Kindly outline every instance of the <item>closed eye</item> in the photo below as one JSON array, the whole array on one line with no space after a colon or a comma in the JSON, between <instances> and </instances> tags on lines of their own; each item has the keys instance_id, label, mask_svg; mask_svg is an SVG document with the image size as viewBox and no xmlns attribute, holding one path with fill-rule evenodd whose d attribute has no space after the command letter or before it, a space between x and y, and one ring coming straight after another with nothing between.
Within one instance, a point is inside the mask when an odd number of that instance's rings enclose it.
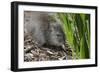
<instances>
[{"instance_id":1,"label":"closed eye","mask_svg":"<svg viewBox=\"0 0 100 73\"><path fill-rule=\"evenodd\" d=\"M58 37L63 36L61 34L57 34Z\"/></svg>"}]
</instances>

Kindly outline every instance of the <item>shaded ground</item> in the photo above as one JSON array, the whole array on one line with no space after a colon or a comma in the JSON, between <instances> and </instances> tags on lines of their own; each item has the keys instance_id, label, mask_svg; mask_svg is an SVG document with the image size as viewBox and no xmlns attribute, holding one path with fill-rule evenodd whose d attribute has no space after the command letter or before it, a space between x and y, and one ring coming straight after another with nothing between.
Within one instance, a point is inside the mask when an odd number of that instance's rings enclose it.
<instances>
[{"instance_id":1,"label":"shaded ground","mask_svg":"<svg viewBox=\"0 0 100 73\"><path fill-rule=\"evenodd\" d=\"M24 37L24 61L28 62L35 61L48 61L52 60L50 61L57 60L67 60L72 59L72 51L67 42L65 43L65 47L64 48L62 47L48 46L44 47L40 47L39 48L38 43L35 42L33 38L32 40L31 34L25 34Z\"/></svg>"}]
</instances>

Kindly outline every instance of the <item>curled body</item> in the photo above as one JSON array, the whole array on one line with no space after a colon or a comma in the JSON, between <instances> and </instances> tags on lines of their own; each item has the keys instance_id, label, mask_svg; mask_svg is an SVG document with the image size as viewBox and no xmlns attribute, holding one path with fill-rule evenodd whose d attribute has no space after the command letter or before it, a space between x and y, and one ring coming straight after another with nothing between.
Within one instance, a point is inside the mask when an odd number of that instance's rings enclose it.
<instances>
[{"instance_id":1,"label":"curled body","mask_svg":"<svg viewBox=\"0 0 100 73\"><path fill-rule=\"evenodd\" d=\"M38 46L44 46L42 45L47 44L53 46L62 46L65 42L65 36L62 28L60 23L56 21L57 22L52 22L50 19L50 13L44 12L37 12L25 11L24 14L24 26L25 30L24 28L25 33L30 33L31 31L33 39L40 45Z\"/></svg>"}]
</instances>

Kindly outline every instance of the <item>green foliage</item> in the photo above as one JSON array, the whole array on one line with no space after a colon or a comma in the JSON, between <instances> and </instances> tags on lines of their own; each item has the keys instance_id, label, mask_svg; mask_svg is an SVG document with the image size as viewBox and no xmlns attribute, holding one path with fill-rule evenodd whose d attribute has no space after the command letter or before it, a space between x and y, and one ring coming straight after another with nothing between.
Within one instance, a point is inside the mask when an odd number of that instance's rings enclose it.
<instances>
[{"instance_id":1,"label":"green foliage","mask_svg":"<svg viewBox=\"0 0 100 73\"><path fill-rule=\"evenodd\" d=\"M79 13L81 14L71 13L60 13L56 14L58 15L60 19L63 24L62 26L63 26L64 31L66 38L66 42L67 40L69 44L73 50L72 51L73 60L74 59L86 59L90 58L90 51L89 53L90 49L90 15L89 14L85 14Z\"/></svg>"}]
</instances>

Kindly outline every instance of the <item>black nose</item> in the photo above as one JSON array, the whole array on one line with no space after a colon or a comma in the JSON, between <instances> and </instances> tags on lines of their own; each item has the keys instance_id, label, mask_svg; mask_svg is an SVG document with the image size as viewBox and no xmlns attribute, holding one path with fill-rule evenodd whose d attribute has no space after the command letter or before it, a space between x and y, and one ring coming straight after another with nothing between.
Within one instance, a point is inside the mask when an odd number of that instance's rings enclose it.
<instances>
[{"instance_id":1,"label":"black nose","mask_svg":"<svg viewBox=\"0 0 100 73\"><path fill-rule=\"evenodd\" d=\"M62 35L61 34L57 34L57 37L61 37Z\"/></svg>"}]
</instances>

